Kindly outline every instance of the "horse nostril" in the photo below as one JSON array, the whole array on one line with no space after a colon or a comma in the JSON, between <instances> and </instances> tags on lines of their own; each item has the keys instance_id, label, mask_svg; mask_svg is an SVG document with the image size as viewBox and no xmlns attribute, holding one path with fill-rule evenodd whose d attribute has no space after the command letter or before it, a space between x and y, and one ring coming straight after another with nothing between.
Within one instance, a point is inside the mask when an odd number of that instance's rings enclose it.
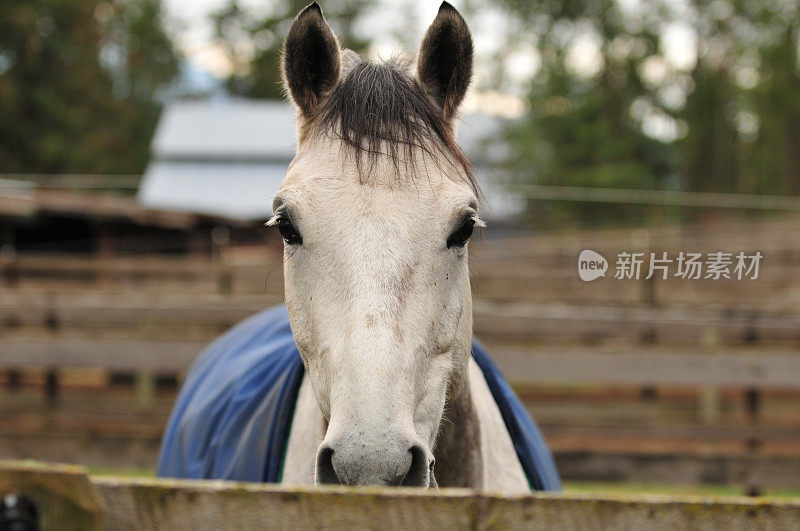
<instances>
[{"instance_id":1,"label":"horse nostril","mask_svg":"<svg viewBox=\"0 0 800 531\"><path fill-rule=\"evenodd\" d=\"M316 469L316 484L341 484L342 482L335 470L333 463L334 450L330 447L324 446L318 451Z\"/></svg>"},{"instance_id":2,"label":"horse nostril","mask_svg":"<svg viewBox=\"0 0 800 531\"><path fill-rule=\"evenodd\" d=\"M432 471L433 461L428 459L424 450L420 446L416 445L410 448L408 452L412 455L411 465L406 475L401 482L401 486L419 486L428 487Z\"/></svg>"}]
</instances>

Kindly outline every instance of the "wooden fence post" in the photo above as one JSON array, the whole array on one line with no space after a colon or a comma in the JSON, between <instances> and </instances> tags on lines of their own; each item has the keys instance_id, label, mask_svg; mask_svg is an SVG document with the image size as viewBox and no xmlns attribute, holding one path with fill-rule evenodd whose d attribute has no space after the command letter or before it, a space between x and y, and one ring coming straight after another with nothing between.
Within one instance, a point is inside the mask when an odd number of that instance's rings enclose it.
<instances>
[{"instance_id":1,"label":"wooden fence post","mask_svg":"<svg viewBox=\"0 0 800 531\"><path fill-rule=\"evenodd\" d=\"M758 388L752 387L748 387L745 391L745 408L749 423L752 425L757 425L759 421L761 406L761 392ZM755 435L746 441L746 446L748 454L753 456L758 454L763 444L762 439ZM748 477L746 489L747 494L751 496L760 496L762 489L758 481L752 477Z\"/></svg>"},{"instance_id":2,"label":"wooden fence post","mask_svg":"<svg viewBox=\"0 0 800 531\"><path fill-rule=\"evenodd\" d=\"M48 530L99 530L104 528L105 518L105 505L97 489L82 467L25 462L0 461L0 499L6 500L6 505L15 505L24 497L32 501L36 520L37 529ZM6 527L0 520L0 529L16 529L13 527Z\"/></svg>"},{"instance_id":3,"label":"wooden fence post","mask_svg":"<svg viewBox=\"0 0 800 531\"><path fill-rule=\"evenodd\" d=\"M58 376L58 372L57 368L49 368L46 372L46 379L45 388L47 403L49 407L54 407L57 402L59 391Z\"/></svg>"},{"instance_id":4,"label":"wooden fence post","mask_svg":"<svg viewBox=\"0 0 800 531\"><path fill-rule=\"evenodd\" d=\"M230 242L230 231L228 227L223 225L217 225L211 230L212 248L212 254L217 272L217 281L219 294L224 295L230 295L232 292L232 274L230 270L227 266L226 253L227 248Z\"/></svg>"},{"instance_id":5,"label":"wooden fence post","mask_svg":"<svg viewBox=\"0 0 800 531\"><path fill-rule=\"evenodd\" d=\"M700 415L703 423L708 425L718 423L720 416L721 402L720 391L718 386L708 384L701 387L700 406ZM720 339L717 330L708 327L703 333L702 340L704 355L713 356L717 350Z\"/></svg>"},{"instance_id":6,"label":"wooden fence post","mask_svg":"<svg viewBox=\"0 0 800 531\"><path fill-rule=\"evenodd\" d=\"M7 387L10 392L15 392L19 390L21 383L21 373L19 369L13 367L6 369Z\"/></svg>"},{"instance_id":7,"label":"wooden fence post","mask_svg":"<svg viewBox=\"0 0 800 531\"><path fill-rule=\"evenodd\" d=\"M137 399L139 406L144 408L151 407L155 401L156 390L155 377L153 373L149 371L141 371L136 374L136 389Z\"/></svg>"},{"instance_id":8,"label":"wooden fence post","mask_svg":"<svg viewBox=\"0 0 800 531\"><path fill-rule=\"evenodd\" d=\"M0 270L2 270L5 283L8 287L14 287L18 284L19 278L17 263L17 255L15 247L11 244L3 244L0 248Z\"/></svg>"},{"instance_id":9,"label":"wooden fence post","mask_svg":"<svg viewBox=\"0 0 800 531\"><path fill-rule=\"evenodd\" d=\"M116 249L116 240L111 226L108 222L102 221L98 221L95 227L95 255L100 258L108 258L114 256ZM99 271L96 276L96 282L100 285L105 285L116 279L113 271L104 268Z\"/></svg>"}]
</instances>

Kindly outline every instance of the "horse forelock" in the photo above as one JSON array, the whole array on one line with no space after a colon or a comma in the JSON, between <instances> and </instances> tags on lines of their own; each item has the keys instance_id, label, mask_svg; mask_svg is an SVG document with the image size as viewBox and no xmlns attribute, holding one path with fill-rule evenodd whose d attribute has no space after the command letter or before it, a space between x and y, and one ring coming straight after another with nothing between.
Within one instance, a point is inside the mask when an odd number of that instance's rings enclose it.
<instances>
[{"instance_id":1,"label":"horse forelock","mask_svg":"<svg viewBox=\"0 0 800 531\"><path fill-rule=\"evenodd\" d=\"M332 135L340 140L344 149L354 157L361 181L368 180L372 169L379 160L386 158L393 164L398 176L413 174L414 162L418 156L429 156L439 164L440 160L456 169L479 197L480 193L468 159L456 142L453 127L444 117L441 109L409 72L408 64L398 58L382 62L358 61L351 65L317 111L301 129L301 141L311 140L315 135Z\"/></svg>"}]
</instances>

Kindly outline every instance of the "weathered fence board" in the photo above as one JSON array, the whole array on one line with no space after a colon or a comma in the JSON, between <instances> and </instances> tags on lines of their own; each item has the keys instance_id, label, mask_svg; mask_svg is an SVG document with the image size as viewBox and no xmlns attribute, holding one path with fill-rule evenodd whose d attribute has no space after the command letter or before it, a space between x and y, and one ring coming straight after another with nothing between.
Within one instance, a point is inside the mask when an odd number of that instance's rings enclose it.
<instances>
[{"instance_id":1,"label":"weathered fence board","mask_svg":"<svg viewBox=\"0 0 800 531\"><path fill-rule=\"evenodd\" d=\"M513 383L566 383L636 385L680 385L691 386L706 385L798 388L800 384L800 355L790 350L727 349L713 352L683 351L679 349L629 349L614 351L588 348L572 349L536 348L526 352L516 350L494 349L492 355Z\"/></svg>"},{"instance_id":2,"label":"weathered fence board","mask_svg":"<svg viewBox=\"0 0 800 531\"><path fill-rule=\"evenodd\" d=\"M81 467L66 465L48 465L30 462L16 462L0 461L0 499L8 495L24 495L34 502L38 517L38 523L41 528L47 530L53 529L98 530L103 528L105 512L105 508L97 490ZM21 527L6 527L0 514L0 529L24 529Z\"/></svg>"},{"instance_id":3,"label":"weathered fence board","mask_svg":"<svg viewBox=\"0 0 800 531\"><path fill-rule=\"evenodd\" d=\"M800 517L800 504L789 502L764 503L740 498L723 500L699 499L673 499L654 497L620 498L602 498L586 495L538 495L505 497L479 494L462 490L443 490L437 493L415 489L353 489L332 487L320 489L274 487L238 484L166 481L133 481L95 478L94 482L109 508L110 527L149 529L206 527L292 529L299 528L414 529L619 529L776 528L795 525Z\"/></svg>"},{"instance_id":4,"label":"weathered fence board","mask_svg":"<svg viewBox=\"0 0 800 531\"><path fill-rule=\"evenodd\" d=\"M792 314L779 314L726 310L703 310L638 306L515 303L501 303L477 300L474 304L475 331L479 335L505 335L519 338L556 335L578 339L585 336L599 338L620 337L640 337L646 334L654 334L658 339L673 342L696 342L711 330L722 340L741 342L755 337L761 340L800 340L800 316Z\"/></svg>"},{"instance_id":5,"label":"weathered fence board","mask_svg":"<svg viewBox=\"0 0 800 531\"><path fill-rule=\"evenodd\" d=\"M698 282L675 279L658 283L657 300L663 303L736 306L744 303L755 308L792 311L800 295L800 286L794 280L800 257L796 244L789 235L794 234L797 222L739 223L728 220L723 226L667 227L642 230L583 231L516 236L492 234L471 244L471 275L477 296L493 300L523 300L543 302L555 300L589 303L597 301L624 303L642 302L642 282L609 279L588 283L580 281L576 272L577 256L583 248L593 249L610 260L609 278L614 272L614 258L619 251L668 250L673 257L679 250L703 252L726 250L731 252L760 250L765 257L757 281L722 280ZM0 276L7 272L10 286L38 289L97 289L98 278L104 290L117 289L131 292L142 288L179 293L267 294L278 297L282 292L281 254L279 248L264 246L256 252L253 248L230 248L218 259L200 255L170 256L152 254L104 256L38 254L22 251L7 262L0 263Z\"/></svg>"},{"instance_id":6,"label":"weathered fence board","mask_svg":"<svg viewBox=\"0 0 800 531\"><path fill-rule=\"evenodd\" d=\"M758 349L728 348L707 352L675 347L660 348L628 347L624 349L536 347L524 350L503 347L492 349L493 358L514 384L544 384L661 385L714 385L736 387L800 388L800 354L790 349L762 348ZM207 341L163 339L99 338L41 334L37 336L10 335L0 343L0 367L31 368L104 368L112 371L149 372L164 374L179 374L186 370L195 358L207 345Z\"/></svg>"},{"instance_id":7,"label":"weathered fence board","mask_svg":"<svg viewBox=\"0 0 800 531\"><path fill-rule=\"evenodd\" d=\"M179 528L274 529L318 529L322 528L361 529L472 529L479 515L473 494L468 491L456 491L443 496L431 491L408 489L393 491L375 488L353 489L338 488L312 489L225 482L161 480L128 480L95 478L94 482L106 504L115 509L109 512L109 526L113 528L164 529Z\"/></svg>"},{"instance_id":8,"label":"weathered fence board","mask_svg":"<svg viewBox=\"0 0 800 531\"><path fill-rule=\"evenodd\" d=\"M35 336L26 336L14 335L4 338L0 347L0 367L29 368L99 368L120 372L132 372L147 371L159 374L174 375L183 373L197 356L208 346L208 341L156 339L74 337L42 334Z\"/></svg>"},{"instance_id":9,"label":"weathered fence board","mask_svg":"<svg viewBox=\"0 0 800 531\"><path fill-rule=\"evenodd\" d=\"M745 487L797 489L800 485L800 459L794 456L748 454L750 455L698 452L641 452L602 450L565 450L556 452L555 457L560 474L567 479L681 485L697 485L706 484Z\"/></svg>"},{"instance_id":10,"label":"weathered fence board","mask_svg":"<svg viewBox=\"0 0 800 531\"><path fill-rule=\"evenodd\" d=\"M308 528L409 529L694 529L702 528L735 529L755 528L774 529L795 528L800 520L800 501L767 501L738 498L599 497L587 495L540 494L516 496L502 496L457 489L440 490L327 487L323 488L304 488L211 481L190 481L91 477L83 496L94 507L104 507L106 524L109 529L304 529ZM0 465L0 482L7 491L26 492L25 468L41 478L42 466L8 463ZM45 529L80 527L70 515L57 515L46 522ZM87 477L79 472L72 472L74 480L87 482ZM47 498L40 498L43 505L48 504ZM39 483L47 487L46 478Z\"/></svg>"},{"instance_id":11,"label":"weathered fence board","mask_svg":"<svg viewBox=\"0 0 800 531\"><path fill-rule=\"evenodd\" d=\"M504 303L476 300L474 304L475 333L481 336L526 339L537 339L555 337L578 339L585 338L634 338L652 336L662 342L682 343L697 342L712 330L721 341L735 343L759 341L800 341L800 315L727 310L704 310L639 306L514 303ZM171 300L138 300L134 298L88 297L75 296L59 298L0 297L0 324L9 327L38 327L81 330L116 329L135 330L143 334L153 330L185 327L207 327L217 334L250 315L281 300L273 297L252 297L229 300L177 297Z\"/></svg>"}]
</instances>

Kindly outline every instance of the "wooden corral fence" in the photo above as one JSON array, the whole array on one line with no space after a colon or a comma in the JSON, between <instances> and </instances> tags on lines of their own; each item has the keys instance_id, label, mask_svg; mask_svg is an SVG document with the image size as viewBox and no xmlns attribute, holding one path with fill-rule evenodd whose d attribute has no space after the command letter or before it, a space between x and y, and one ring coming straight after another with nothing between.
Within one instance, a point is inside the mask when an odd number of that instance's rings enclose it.
<instances>
[{"instance_id":1,"label":"wooden corral fence","mask_svg":"<svg viewBox=\"0 0 800 531\"><path fill-rule=\"evenodd\" d=\"M586 495L543 494L504 496L459 489L430 490L406 488L289 487L216 481L191 481L117 478L89 476L79 467L22 462L0 462L0 495L6 502L0 519L13 517L20 521L33 511L11 512L8 507L18 507L23 501L36 509L35 519L43 530L146 529L309 529L332 528L357 529L648 529L793 529L800 520L800 501L768 501L739 498L598 497Z\"/></svg>"},{"instance_id":2,"label":"wooden corral fence","mask_svg":"<svg viewBox=\"0 0 800 531\"><path fill-rule=\"evenodd\" d=\"M646 279L646 263L640 280L613 280L615 253L623 251L644 251L640 247L624 243L603 242L593 243L587 236L586 240L572 240L561 249L542 250L542 254L507 255L508 247L525 247L531 244L531 239L512 239L501 246L490 242L483 250L478 243L471 257L471 274L474 293L478 298L501 302L558 302L585 305L598 303L623 305L640 304L712 304L717 307L747 308L753 311L784 311L793 307L800 298L800 285L794 276L800 264L800 250L784 246L765 250L761 247L728 247L734 251L761 251L764 256L758 281L725 280L705 281ZM119 292L142 290L157 290L164 293L213 294L224 296L243 296L262 295L281 297L283 292L281 257L273 250L236 256L224 254L215 260L196 256L185 257L139 256L85 257L62 255L30 255L10 253L0 256L0 289L32 291L92 291ZM581 282L577 275L577 257L582 247L595 250L610 260L607 278L588 283ZM706 245L684 248L699 252L717 248ZM674 259L675 246L667 248Z\"/></svg>"},{"instance_id":3,"label":"wooden corral fence","mask_svg":"<svg viewBox=\"0 0 800 531\"><path fill-rule=\"evenodd\" d=\"M614 450L607 453L565 448L557 453L558 466L566 478L593 478L792 487L800 486L800 462L795 455L775 455L758 452L763 441L793 444L800 439L800 427L760 425L761 391L775 389L800 391L800 356L789 346L781 346L775 341L763 346L723 345L711 340L700 348L680 342L626 346L527 345L491 344L493 356L512 383L524 385L619 385L640 388L676 386L700 388L699 415L709 427L693 425L663 426L609 426L617 437L623 432L629 439L663 437L673 440L740 441L753 451L745 455L709 454L689 448L678 451L642 452ZM65 369L87 368L135 374L138 406L150 409L156 401L156 378L181 375L215 335L263 307L260 302L193 302L184 300L149 302L71 297L46 300L28 299L0 304L0 321L15 323L0 345L0 369L43 369L49 372L46 389L51 405L58 403L58 373ZM494 307L497 303L476 302L476 327L480 333L494 329L521 335L563 323L578 330L582 325L622 336L636 331L636 326L660 327L668 337L678 330L697 335L744 337L754 325L761 337L780 337L793 327L787 316L751 322L726 312L705 311L619 310L615 313L584 309L585 314L556 306L521 305ZM71 440L43 441L48 436L29 433L23 438L9 434L5 444L19 456L48 455L53 444L58 445L60 459L72 458L112 466L125 466L124 460L111 461L103 452L128 457L141 466L151 466L160 435L160 425L152 421L126 435L118 429L109 435L75 433ZM726 388L746 389L749 425L730 427L716 425L720 406L718 390ZM585 439L604 434L602 426L571 425L547 427L553 432Z\"/></svg>"},{"instance_id":4,"label":"wooden corral fence","mask_svg":"<svg viewBox=\"0 0 800 531\"><path fill-rule=\"evenodd\" d=\"M579 405L581 417L562 422L561 411L550 416L549 432L586 441L613 430L633 441L663 437L673 441L673 447L648 454L616 448L601 456L576 444L556 453L564 476L638 480L644 479L749 483L800 486L800 425L788 413L773 425L763 391L796 393L800 388L800 278L800 250L793 236L800 228L797 220L787 219L633 231L623 230L476 238L470 249L476 334L485 341L511 383L537 386L622 386L641 389L642 396L663 386L682 386L700 392L689 413L668 425L652 416L593 422L595 412L609 406L601 400L589 416L585 403ZM43 422L57 410L59 383L64 369L87 368L135 375L139 404L119 406L149 413L162 421L166 413L152 413L158 376L179 376L209 341L243 318L282 299L283 283L279 251L271 248L227 248L220 244L211 255L67 256L0 252L0 367L10 385L27 369L45 372L50 408L41 408ZM581 249L593 249L612 261L616 251L761 251L765 256L758 281L617 280L608 277L589 283L578 280L576 260ZM132 446L139 465L151 467L160 432L151 420L132 443L117 432L103 440L87 419L69 440L48 443L68 450L69 457L104 456ZM678 457L678 444L719 440L754 448L753 453L729 455L699 448ZM19 448L17 456L53 455L33 451L35 441L54 434L29 432L26 440L7 428L0 446ZM746 417L733 417L720 396L728 388L745 397ZM763 441L777 442L792 455L777 455L774 446L762 453Z\"/></svg>"},{"instance_id":5,"label":"wooden corral fence","mask_svg":"<svg viewBox=\"0 0 800 531\"><path fill-rule=\"evenodd\" d=\"M500 302L565 303L580 305L673 305L710 306L757 313L795 311L800 301L800 283L795 275L800 263L800 249L792 237L800 228L794 220L765 220L746 223L729 221L715 225L696 225L655 229L590 231L534 235L477 236L469 251L474 292L478 298ZM156 290L160 293L215 294L226 296L282 295L281 249L269 247L239 249L211 240L206 246L214 249L214 253L183 256L137 255L72 256L5 251L0 256L0 289L121 292L126 291ZM757 281L721 280L700 282L679 279L613 280L616 254L623 251L645 253L667 251L672 259L679 252L761 252L764 257ZM610 261L606 278L587 283L579 281L577 274L577 257L582 249L593 249Z\"/></svg>"},{"instance_id":6,"label":"wooden corral fence","mask_svg":"<svg viewBox=\"0 0 800 531\"><path fill-rule=\"evenodd\" d=\"M510 347L492 349L493 356L513 383L528 384L562 384L704 386L800 389L800 355L791 349L726 347L704 352L678 346L660 347L642 347L635 352L611 347L567 347L549 346L522 349ZM29 335L11 334L3 340L0 350L0 368L102 368L110 371L169 376L181 375L209 342L204 338L196 339L116 337L96 338L55 334ZM213 312L196 311L200 314L196 324L198 328L206 326L216 331L225 329L233 320L226 309L219 319L213 319ZM113 315L113 309L99 310L96 315Z\"/></svg>"},{"instance_id":7,"label":"wooden corral fence","mask_svg":"<svg viewBox=\"0 0 800 531\"><path fill-rule=\"evenodd\" d=\"M478 300L473 305L475 332L480 337L537 341L567 339L579 344L583 340L624 339L638 340L648 338L648 343L691 344L700 345L711 339L730 345L785 341L793 345L800 344L800 314L756 312L750 310L673 308L603 304L588 306L560 303L506 303ZM271 296L260 296L225 299L186 295L170 297L148 298L136 293L110 295L101 297L91 294L20 293L6 296L0 293L0 326L8 331L31 329L73 331L126 330L153 334L202 327L206 332L205 337L213 337L254 312L280 302L282 298Z\"/></svg>"},{"instance_id":8,"label":"wooden corral fence","mask_svg":"<svg viewBox=\"0 0 800 531\"><path fill-rule=\"evenodd\" d=\"M800 332L800 316L709 310L608 307L591 308L528 303L506 304L477 301L474 307L476 335L489 340L536 340L565 334L566 327L577 337L615 338L666 337L668 342L619 348L599 346L549 346L527 347L500 346L492 351L501 366L514 382L535 384L576 383L643 385L727 386L761 388L800 388L800 357L791 346L774 346L779 341L796 341ZM98 299L76 296L56 298L0 297L0 326L7 328L0 350L0 368L104 368L110 371L138 373L145 379L157 375L179 376L212 338L248 316L279 300L260 299L235 302L199 300L147 301ZM771 340L774 345L757 347L749 337Z\"/></svg>"},{"instance_id":9,"label":"wooden corral fence","mask_svg":"<svg viewBox=\"0 0 800 531\"><path fill-rule=\"evenodd\" d=\"M31 431L39 418L44 422L59 409L28 417L20 432L18 414L12 427L0 427L0 440L6 456L49 456L109 467L152 467L159 444L166 403L156 409L155 376L181 373L206 344L199 342L136 340L43 340L27 343L24 351L12 340L0 348L0 365L21 368L103 368L137 374L136 385L138 405L126 406L134 413L87 413L70 422L81 427L67 437L65 419L58 433ZM585 415L546 425L548 435L584 440L610 437L644 441L661 438L672 441L687 441L677 448L655 451L562 447L555 454L563 477L692 484L707 483L745 486L749 488L797 488L800 484L800 461L796 456L760 452L763 444L794 445L800 438L800 427L762 425L754 407L749 425L731 426L685 424L656 426L649 422L638 425L586 424ZM494 356L507 375L527 385L572 382L594 385L613 383L638 386L656 385L739 386L761 390L775 388L800 389L800 357L784 353L723 351L710 355L655 351L637 353L608 351L542 349L532 352L494 350ZM737 440L752 450L747 453L705 452L696 448L694 441L723 446ZM710 416L707 400L703 394L700 414ZM50 390L51 405L59 399L54 390Z\"/></svg>"}]
</instances>

